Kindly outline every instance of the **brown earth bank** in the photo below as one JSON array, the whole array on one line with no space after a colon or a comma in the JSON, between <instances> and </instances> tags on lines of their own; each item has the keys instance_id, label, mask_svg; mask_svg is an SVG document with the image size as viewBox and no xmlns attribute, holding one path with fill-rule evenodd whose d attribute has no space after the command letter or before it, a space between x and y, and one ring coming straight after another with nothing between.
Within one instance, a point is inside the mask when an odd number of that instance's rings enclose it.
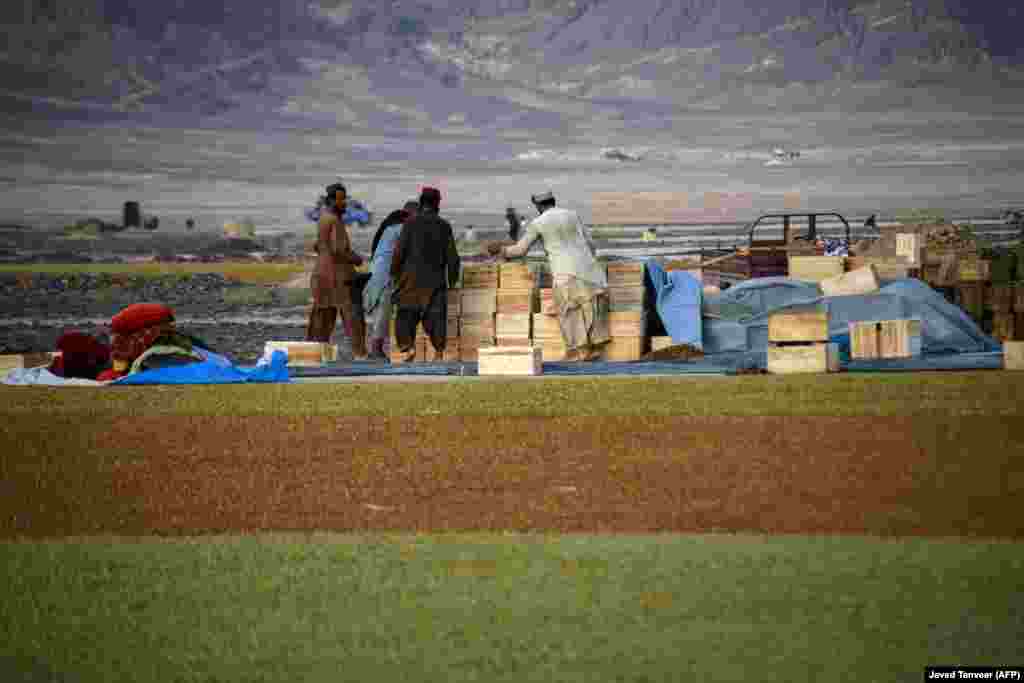
<instances>
[{"instance_id":1,"label":"brown earth bank","mask_svg":"<svg viewBox=\"0 0 1024 683\"><path fill-rule=\"evenodd\" d=\"M255 531L469 531L829 533L1024 538L1019 502L1024 489L1024 424L1017 418L982 417L941 421L930 418L720 417L710 418L435 417L383 418L329 417L301 418L156 416L86 422L58 416L44 432L9 420L0 430L0 537L57 537L83 534L182 535Z\"/></svg>"}]
</instances>

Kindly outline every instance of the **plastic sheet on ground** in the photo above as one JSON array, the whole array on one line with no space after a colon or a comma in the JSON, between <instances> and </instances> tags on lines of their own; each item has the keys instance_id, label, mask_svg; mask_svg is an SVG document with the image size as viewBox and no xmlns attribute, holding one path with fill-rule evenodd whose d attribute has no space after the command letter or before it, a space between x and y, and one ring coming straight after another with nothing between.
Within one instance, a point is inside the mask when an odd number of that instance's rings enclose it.
<instances>
[{"instance_id":1,"label":"plastic sheet on ground","mask_svg":"<svg viewBox=\"0 0 1024 683\"><path fill-rule=\"evenodd\" d=\"M91 387L104 386L108 383L79 378L66 378L54 374L46 367L36 367L32 368L12 369L4 376L3 384L15 386L86 386Z\"/></svg>"},{"instance_id":2,"label":"plastic sheet on ground","mask_svg":"<svg viewBox=\"0 0 1024 683\"><path fill-rule=\"evenodd\" d=\"M159 368L132 373L108 384L113 385L205 384L266 383L277 383L288 382L290 378L286 354L282 352L274 353L269 363L261 363L253 367L236 366L223 356L209 351L199 350L206 360L187 365Z\"/></svg>"}]
</instances>

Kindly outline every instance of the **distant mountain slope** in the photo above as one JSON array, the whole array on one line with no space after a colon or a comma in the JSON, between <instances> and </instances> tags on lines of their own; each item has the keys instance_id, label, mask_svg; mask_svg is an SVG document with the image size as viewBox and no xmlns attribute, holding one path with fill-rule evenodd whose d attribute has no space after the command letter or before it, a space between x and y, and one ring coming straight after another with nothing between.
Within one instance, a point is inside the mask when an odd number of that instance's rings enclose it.
<instances>
[{"instance_id":1,"label":"distant mountain slope","mask_svg":"<svg viewBox=\"0 0 1024 683\"><path fill-rule=\"evenodd\" d=\"M616 121L665 119L689 111L883 110L914 105L916 99L941 107L988 99L992 107L1019 105L1021 55L1014 8L1007 3L940 0L774 0L768 4L741 0L398 0L391 2L322 0L312 9L284 0L254 3L243 0L182 0L143 4L133 0L42 0L5 3L0 11L0 107L9 112L108 119L126 115L158 122L166 117L261 121L282 118L371 129L430 130L453 136L511 129L565 131L570 127L617 126Z\"/></svg>"}]
</instances>

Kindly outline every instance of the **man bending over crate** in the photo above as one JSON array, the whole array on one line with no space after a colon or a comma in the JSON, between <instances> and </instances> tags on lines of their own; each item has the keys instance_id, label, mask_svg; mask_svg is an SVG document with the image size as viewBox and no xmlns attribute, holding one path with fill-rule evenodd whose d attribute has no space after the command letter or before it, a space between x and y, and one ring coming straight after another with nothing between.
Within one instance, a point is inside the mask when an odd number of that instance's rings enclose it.
<instances>
[{"instance_id":1,"label":"man bending over crate","mask_svg":"<svg viewBox=\"0 0 1024 683\"><path fill-rule=\"evenodd\" d=\"M575 211L556 207L556 200L550 191L530 197L539 215L527 225L524 236L514 245L504 245L499 242L489 244L487 248L491 255L507 258L519 258L524 256L538 239L542 241L553 277L554 300L558 310L559 324L568 359L590 361L600 357L602 347L610 341L608 284L606 272L597 261L594 245L588 230Z\"/></svg>"}]
</instances>

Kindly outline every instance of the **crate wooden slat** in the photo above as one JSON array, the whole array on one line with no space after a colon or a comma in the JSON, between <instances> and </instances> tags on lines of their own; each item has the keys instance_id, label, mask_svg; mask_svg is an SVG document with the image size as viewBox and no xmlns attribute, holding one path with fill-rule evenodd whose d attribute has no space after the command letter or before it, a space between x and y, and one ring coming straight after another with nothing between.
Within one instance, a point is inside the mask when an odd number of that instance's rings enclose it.
<instances>
[{"instance_id":1,"label":"crate wooden slat","mask_svg":"<svg viewBox=\"0 0 1024 683\"><path fill-rule=\"evenodd\" d=\"M461 334L461 318L449 316L446 322L446 339L460 338Z\"/></svg>"},{"instance_id":2,"label":"crate wooden slat","mask_svg":"<svg viewBox=\"0 0 1024 683\"><path fill-rule=\"evenodd\" d=\"M919 268L923 265L924 259L924 246L922 235L918 233L899 233L895 235L895 252L897 257L906 259L908 265L912 268Z\"/></svg>"},{"instance_id":3,"label":"crate wooden slat","mask_svg":"<svg viewBox=\"0 0 1024 683\"><path fill-rule=\"evenodd\" d=\"M566 359L567 350L564 344L560 340L556 341L550 340L545 340L539 343L542 350L542 357L544 362L551 362L562 361Z\"/></svg>"},{"instance_id":4,"label":"crate wooden slat","mask_svg":"<svg viewBox=\"0 0 1024 683\"><path fill-rule=\"evenodd\" d=\"M498 290L494 288L481 288L477 289L469 289L463 290L461 298L460 315L465 316L478 316L494 314L497 310L497 294Z\"/></svg>"},{"instance_id":5,"label":"crate wooden slat","mask_svg":"<svg viewBox=\"0 0 1024 683\"><path fill-rule=\"evenodd\" d=\"M867 322L849 322L851 346L851 357L858 360L865 359L869 360L881 357L879 325L875 320Z\"/></svg>"},{"instance_id":6,"label":"crate wooden slat","mask_svg":"<svg viewBox=\"0 0 1024 683\"><path fill-rule=\"evenodd\" d=\"M862 268L820 280L819 285L824 295L829 296L860 295L873 293L879 291L879 281L873 264L868 264Z\"/></svg>"},{"instance_id":7,"label":"crate wooden slat","mask_svg":"<svg viewBox=\"0 0 1024 683\"><path fill-rule=\"evenodd\" d=\"M1018 313L1024 313L1024 282L1019 282L1015 284L1014 293L1014 311Z\"/></svg>"},{"instance_id":8,"label":"crate wooden slat","mask_svg":"<svg viewBox=\"0 0 1024 683\"><path fill-rule=\"evenodd\" d=\"M1005 370L1024 370L1024 341L1009 341L1003 343L1004 363Z\"/></svg>"},{"instance_id":9,"label":"crate wooden slat","mask_svg":"<svg viewBox=\"0 0 1024 683\"><path fill-rule=\"evenodd\" d=\"M958 278L960 282L983 282L989 280L991 271L991 264L989 260L985 259L980 259L971 258L967 259L961 259L959 263Z\"/></svg>"},{"instance_id":10,"label":"crate wooden slat","mask_svg":"<svg viewBox=\"0 0 1024 683\"><path fill-rule=\"evenodd\" d=\"M773 343L784 342L824 342L828 340L828 313L815 311L800 312L778 313L769 316L769 342Z\"/></svg>"},{"instance_id":11,"label":"crate wooden slat","mask_svg":"<svg viewBox=\"0 0 1024 683\"><path fill-rule=\"evenodd\" d=\"M494 319L495 333L495 337L506 337L531 338L531 330L532 314L511 314L507 315L497 314Z\"/></svg>"},{"instance_id":12,"label":"crate wooden slat","mask_svg":"<svg viewBox=\"0 0 1024 683\"><path fill-rule=\"evenodd\" d=\"M608 292L609 302L611 306L622 305L630 305L643 306L646 301L646 288L643 286L633 286L631 287L609 287Z\"/></svg>"},{"instance_id":13,"label":"crate wooden slat","mask_svg":"<svg viewBox=\"0 0 1024 683\"><path fill-rule=\"evenodd\" d=\"M287 365L292 366L320 366L326 363L336 361L338 356L337 346L328 343L320 342L292 341L267 341L263 351L268 354L276 350L284 351L288 357Z\"/></svg>"},{"instance_id":14,"label":"crate wooden slat","mask_svg":"<svg viewBox=\"0 0 1024 683\"><path fill-rule=\"evenodd\" d=\"M461 345L460 340L450 340L447 341L443 356L443 360L446 362L458 362L461 358Z\"/></svg>"},{"instance_id":15,"label":"crate wooden slat","mask_svg":"<svg viewBox=\"0 0 1024 683\"><path fill-rule=\"evenodd\" d=\"M460 362L468 363L469 362L476 362L478 359L478 346L467 347L463 344L460 348L459 357Z\"/></svg>"},{"instance_id":16,"label":"crate wooden slat","mask_svg":"<svg viewBox=\"0 0 1024 683\"><path fill-rule=\"evenodd\" d=\"M1016 320L1016 314L1003 312L998 312L993 314L992 325L992 336L1000 341L1011 341L1017 339Z\"/></svg>"},{"instance_id":17,"label":"crate wooden slat","mask_svg":"<svg viewBox=\"0 0 1024 683\"><path fill-rule=\"evenodd\" d=\"M497 302L496 311L499 315L516 314L531 314L540 311L540 302L538 290L534 288L513 290L498 289L497 294Z\"/></svg>"},{"instance_id":18,"label":"crate wooden slat","mask_svg":"<svg viewBox=\"0 0 1024 683\"><path fill-rule=\"evenodd\" d=\"M607 264L607 279L609 287L619 287L642 286L644 283L644 266L642 262L638 261L614 261Z\"/></svg>"},{"instance_id":19,"label":"crate wooden slat","mask_svg":"<svg viewBox=\"0 0 1024 683\"><path fill-rule=\"evenodd\" d=\"M986 308L999 312L1005 313L1014 311L1015 303L1015 286L1011 284L994 284L986 288Z\"/></svg>"},{"instance_id":20,"label":"crate wooden slat","mask_svg":"<svg viewBox=\"0 0 1024 683\"><path fill-rule=\"evenodd\" d=\"M602 354L602 359L610 361L636 361L640 359L646 351L646 344L647 338L640 336L615 336L613 335L610 342L603 347Z\"/></svg>"},{"instance_id":21,"label":"crate wooden slat","mask_svg":"<svg viewBox=\"0 0 1024 683\"><path fill-rule=\"evenodd\" d=\"M462 289L449 289L447 293L447 313L449 317L457 317L461 315Z\"/></svg>"},{"instance_id":22,"label":"crate wooden slat","mask_svg":"<svg viewBox=\"0 0 1024 683\"><path fill-rule=\"evenodd\" d=\"M547 288L542 288L539 290L540 308L540 312L553 314L557 313L557 307L554 296L554 290L549 287Z\"/></svg>"},{"instance_id":23,"label":"crate wooden slat","mask_svg":"<svg viewBox=\"0 0 1024 683\"><path fill-rule=\"evenodd\" d=\"M59 354L56 352L34 352L36 353L16 354L6 354L0 355L0 373L5 375L8 371L16 369L27 369L50 365L54 359Z\"/></svg>"},{"instance_id":24,"label":"crate wooden slat","mask_svg":"<svg viewBox=\"0 0 1024 683\"><path fill-rule=\"evenodd\" d=\"M789 278L806 281L819 282L824 279L838 275L844 272L845 266L845 257L839 256L788 256Z\"/></svg>"},{"instance_id":25,"label":"crate wooden slat","mask_svg":"<svg viewBox=\"0 0 1024 683\"><path fill-rule=\"evenodd\" d=\"M511 347L528 346L534 341L529 337L502 337L497 337L494 345L502 347Z\"/></svg>"},{"instance_id":26,"label":"crate wooden slat","mask_svg":"<svg viewBox=\"0 0 1024 683\"><path fill-rule=\"evenodd\" d=\"M527 346L503 347L481 347L478 352L478 374L482 376L491 375L515 375L532 376L542 374L542 351L539 346Z\"/></svg>"},{"instance_id":27,"label":"crate wooden slat","mask_svg":"<svg viewBox=\"0 0 1024 683\"><path fill-rule=\"evenodd\" d=\"M650 337L651 345L651 351L656 351L673 346L673 339L669 336Z\"/></svg>"},{"instance_id":28,"label":"crate wooden slat","mask_svg":"<svg viewBox=\"0 0 1024 683\"><path fill-rule=\"evenodd\" d=\"M879 322L879 350L881 358L907 358L920 356L922 348L922 324L920 320L914 319L904 319L902 320L888 320Z\"/></svg>"},{"instance_id":29,"label":"crate wooden slat","mask_svg":"<svg viewBox=\"0 0 1024 683\"><path fill-rule=\"evenodd\" d=\"M533 289L536 285L536 279L528 264L524 263L502 263L499 267L499 289L515 291L516 290Z\"/></svg>"},{"instance_id":30,"label":"crate wooden slat","mask_svg":"<svg viewBox=\"0 0 1024 683\"><path fill-rule=\"evenodd\" d=\"M499 284L499 269L498 264L473 264L464 266L461 268L461 279L462 283L461 288L464 292L468 289L497 289Z\"/></svg>"},{"instance_id":31,"label":"crate wooden slat","mask_svg":"<svg viewBox=\"0 0 1024 683\"><path fill-rule=\"evenodd\" d=\"M609 332L612 337L640 337L644 335L646 324L646 318L643 311L617 311L609 313Z\"/></svg>"},{"instance_id":32,"label":"crate wooden slat","mask_svg":"<svg viewBox=\"0 0 1024 683\"><path fill-rule=\"evenodd\" d=\"M772 374L796 374L837 372L839 368L838 345L829 343L783 346L777 346L769 345L767 371Z\"/></svg>"},{"instance_id":33,"label":"crate wooden slat","mask_svg":"<svg viewBox=\"0 0 1024 683\"><path fill-rule=\"evenodd\" d=\"M495 336L495 314L481 315L468 315L464 314L460 320L460 326L461 336L466 337L473 337L486 340L492 340Z\"/></svg>"},{"instance_id":34,"label":"crate wooden slat","mask_svg":"<svg viewBox=\"0 0 1024 683\"><path fill-rule=\"evenodd\" d=\"M532 319L532 335L535 340L552 339L562 340L559 321L557 317L546 315L542 313L534 313Z\"/></svg>"}]
</instances>

